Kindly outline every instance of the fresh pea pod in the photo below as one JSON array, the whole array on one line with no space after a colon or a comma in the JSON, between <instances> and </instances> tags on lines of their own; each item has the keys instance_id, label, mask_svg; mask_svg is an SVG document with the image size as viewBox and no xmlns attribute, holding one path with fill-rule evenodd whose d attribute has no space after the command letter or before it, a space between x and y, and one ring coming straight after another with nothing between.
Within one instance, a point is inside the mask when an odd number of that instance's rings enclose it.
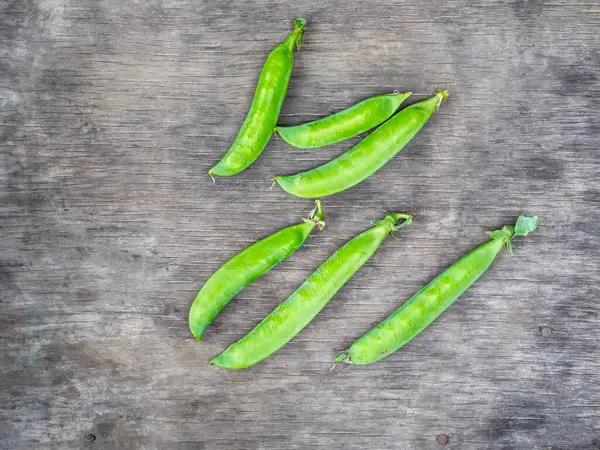
<instances>
[{"instance_id":1,"label":"fresh pea pod","mask_svg":"<svg viewBox=\"0 0 600 450\"><path fill-rule=\"evenodd\" d=\"M275 177L275 181L287 192L298 197L311 198L325 197L345 190L359 183L377 171L399 152L403 149L425 124L443 100L447 98L447 93L440 89L436 95L429 99L412 105L402 110L380 126L355 146L337 158L319 167L293 175Z\"/></svg>"},{"instance_id":2,"label":"fresh pea pod","mask_svg":"<svg viewBox=\"0 0 600 450\"><path fill-rule=\"evenodd\" d=\"M470 287L490 266L504 245L512 254L511 241L515 236L525 236L537 228L537 217L520 217L517 221L515 226L506 226L499 230L489 232L493 240L470 252L441 273L387 318L354 342L348 350L338 354L335 362L362 365L372 363L393 353L412 339L428 326Z\"/></svg>"},{"instance_id":3,"label":"fresh pea pod","mask_svg":"<svg viewBox=\"0 0 600 450\"><path fill-rule=\"evenodd\" d=\"M273 49L267 58L260 75L251 107L241 128L231 147L219 163L209 170L209 175L226 176L232 176L244 170L258 158L272 135L277 122L281 107L285 97L292 70L294 57L293 52L294 46L299 47L306 23L306 19L296 18L294 24L294 30L285 40Z\"/></svg>"},{"instance_id":4,"label":"fresh pea pod","mask_svg":"<svg viewBox=\"0 0 600 450\"><path fill-rule=\"evenodd\" d=\"M242 369L258 363L283 346L305 327L321 310L338 291L373 254L388 234L411 222L411 215L402 213L390 213L372 228L363 232L348 242L327 259L316 271L305 280L303 284L249 333L213 359L210 363L229 369ZM404 219L403 223L398 225L399 219Z\"/></svg>"},{"instance_id":5,"label":"fresh pea pod","mask_svg":"<svg viewBox=\"0 0 600 450\"><path fill-rule=\"evenodd\" d=\"M254 281L273 267L289 257L293 253L302 246L316 225L322 230L324 226L321 201L317 200L316 205L307 219L303 219L302 223L285 228L253 244L232 258L217 270L206 282L202 287L195 298L189 312L189 327L196 339L200 340L205 329L232 298L246 286Z\"/></svg>"},{"instance_id":6,"label":"fresh pea pod","mask_svg":"<svg viewBox=\"0 0 600 450\"><path fill-rule=\"evenodd\" d=\"M391 117L405 99L412 94L408 93L396 93L374 96L339 112L315 121L295 126L277 126L275 130L288 144L300 148L316 148L334 144L353 137L370 129L380 124Z\"/></svg>"}]
</instances>

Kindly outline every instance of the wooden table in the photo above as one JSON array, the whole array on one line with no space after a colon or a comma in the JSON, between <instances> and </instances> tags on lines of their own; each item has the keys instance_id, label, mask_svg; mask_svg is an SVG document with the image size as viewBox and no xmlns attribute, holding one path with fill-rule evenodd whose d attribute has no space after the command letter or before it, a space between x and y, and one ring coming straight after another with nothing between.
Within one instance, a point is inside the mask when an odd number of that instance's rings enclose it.
<instances>
[{"instance_id":1,"label":"wooden table","mask_svg":"<svg viewBox=\"0 0 600 450\"><path fill-rule=\"evenodd\" d=\"M522 0L506 1L367 2L335 0L226 2L213 0L116 1L18 0L0 3L0 299L0 448L7 449L477 449L523 449L584 450L600 448L600 248L600 115L600 9L595 2ZM298 150L274 138L259 160L242 174L213 183L206 173L228 148L245 115L265 55L288 34L297 15L309 21L279 121L292 125L324 116L378 93L411 90L413 103L444 87L451 95L414 141L382 170L355 188L324 200L327 226L292 257L234 298L198 343L188 341L187 312L197 290L216 268L247 245L306 216L313 203L270 188L272 176L308 169L339 155L359 139L319 150ZM384 214L383 209L412 212L415 221L383 246L303 332L274 356L246 371L228 372L208 364L209 359L247 332L301 283L335 249ZM540 216L539 231L514 243L514 257L502 252L491 270L441 318L401 351L371 366L331 368L335 353L379 321L450 263L488 238L484 232L514 221L520 213Z\"/></svg>"}]
</instances>

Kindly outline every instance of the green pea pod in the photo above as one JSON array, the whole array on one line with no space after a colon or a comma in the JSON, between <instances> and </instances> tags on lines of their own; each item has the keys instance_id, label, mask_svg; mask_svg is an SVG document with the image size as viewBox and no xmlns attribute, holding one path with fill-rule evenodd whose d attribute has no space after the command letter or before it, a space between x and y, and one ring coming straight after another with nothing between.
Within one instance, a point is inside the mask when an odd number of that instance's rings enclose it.
<instances>
[{"instance_id":1,"label":"green pea pod","mask_svg":"<svg viewBox=\"0 0 600 450\"><path fill-rule=\"evenodd\" d=\"M315 121L296 126L279 126L274 129L288 144L300 148L316 148L334 144L353 137L370 129L380 124L389 118L399 107L404 100L412 94L408 93L395 93L371 97L355 105L331 115Z\"/></svg>"},{"instance_id":2,"label":"green pea pod","mask_svg":"<svg viewBox=\"0 0 600 450\"><path fill-rule=\"evenodd\" d=\"M324 226L322 206L318 199L315 207L307 219L303 219L302 223L285 228L253 244L232 258L217 270L204 284L195 298L189 312L189 327L196 339L200 340L204 331L231 299L245 287L254 281L276 265L286 259L303 245L316 225L322 230Z\"/></svg>"},{"instance_id":3,"label":"green pea pod","mask_svg":"<svg viewBox=\"0 0 600 450\"><path fill-rule=\"evenodd\" d=\"M381 323L356 340L348 350L338 354L335 362L362 365L372 363L393 353L415 337L438 317L474 283L490 266L500 251L505 245L511 254L511 240L516 236L525 236L537 228L537 217L526 217L520 216L515 226L506 226L490 233L492 240L467 254L441 273L430 282Z\"/></svg>"},{"instance_id":4,"label":"green pea pod","mask_svg":"<svg viewBox=\"0 0 600 450\"><path fill-rule=\"evenodd\" d=\"M359 183L377 171L406 146L425 124L433 113L447 96L445 91L439 90L436 95L429 99L412 105L402 110L380 126L355 146L337 158L319 167L293 175L275 177L275 181L287 192L298 197L311 198L318 198L328 196L345 190Z\"/></svg>"},{"instance_id":5,"label":"green pea pod","mask_svg":"<svg viewBox=\"0 0 600 450\"><path fill-rule=\"evenodd\" d=\"M373 254L388 234L411 222L411 215L402 213L390 213L372 228L363 232L348 242L327 259L303 284L249 333L213 359L210 363L229 369L242 369L258 363L283 346L305 327L321 310L338 291ZM401 219L405 220L400 226L396 223Z\"/></svg>"},{"instance_id":6,"label":"green pea pod","mask_svg":"<svg viewBox=\"0 0 600 450\"><path fill-rule=\"evenodd\" d=\"M251 107L241 128L231 147L219 163L209 170L209 175L226 176L232 176L242 171L252 164L260 155L274 131L285 96L292 71L294 57L293 52L294 46L299 47L306 23L305 19L299 18L294 21L294 30L284 41L273 49L267 58L260 75Z\"/></svg>"}]
</instances>

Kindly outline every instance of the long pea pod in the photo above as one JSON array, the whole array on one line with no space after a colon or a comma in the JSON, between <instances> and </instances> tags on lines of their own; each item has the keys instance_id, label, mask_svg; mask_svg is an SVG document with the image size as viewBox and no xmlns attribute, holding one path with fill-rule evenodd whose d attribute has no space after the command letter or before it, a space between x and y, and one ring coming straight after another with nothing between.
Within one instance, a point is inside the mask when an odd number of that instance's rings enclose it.
<instances>
[{"instance_id":1,"label":"long pea pod","mask_svg":"<svg viewBox=\"0 0 600 450\"><path fill-rule=\"evenodd\" d=\"M334 144L353 137L378 125L391 117L405 99L412 94L408 93L396 93L374 96L364 100L348 108L318 120L295 126L277 126L275 130L288 144L300 148L316 148Z\"/></svg>"},{"instance_id":2,"label":"long pea pod","mask_svg":"<svg viewBox=\"0 0 600 450\"><path fill-rule=\"evenodd\" d=\"M328 196L345 190L359 183L377 171L406 146L426 123L443 100L447 98L447 92L440 90L433 97L405 108L381 125L355 146L337 158L321 166L308 171L286 176L276 176L274 180L287 192L298 197L311 198L318 198Z\"/></svg>"},{"instance_id":3,"label":"long pea pod","mask_svg":"<svg viewBox=\"0 0 600 450\"><path fill-rule=\"evenodd\" d=\"M286 39L272 50L265 62L258 81L253 101L244 122L228 152L224 155L220 162L209 170L209 175L226 176L232 176L244 170L259 157L274 131L286 93L293 66L293 50L295 46L299 48L306 23L306 19L296 18L294 24L294 30Z\"/></svg>"},{"instance_id":4,"label":"long pea pod","mask_svg":"<svg viewBox=\"0 0 600 450\"><path fill-rule=\"evenodd\" d=\"M233 297L245 287L284 260L301 247L316 226L323 230L323 212L321 202L317 199L315 208L311 212L308 218L301 223L285 228L251 245L236 255L219 268L204 284L194 299L189 312L189 328L196 339L200 340L206 328Z\"/></svg>"},{"instance_id":5,"label":"long pea pod","mask_svg":"<svg viewBox=\"0 0 600 450\"><path fill-rule=\"evenodd\" d=\"M526 217L520 216L514 226L507 225L500 230L489 232L492 240L467 254L437 276L387 318L354 342L349 349L337 355L335 362L362 365L372 363L388 356L400 348L416 336L436 319L480 277L486 272L502 248L506 247L512 254L511 241L515 236L525 236L537 228L537 217Z\"/></svg>"},{"instance_id":6,"label":"long pea pod","mask_svg":"<svg viewBox=\"0 0 600 450\"><path fill-rule=\"evenodd\" d=\"M243 338L212 359L211 363L227 369L242 369L253 365L261 361L286 344L310 322L339 290L373 254L388 234L411 222L411 215L402 213L391 213L377 223L342 246L305 280L303 284ZM405 221L398 225L400 219Z\"/></svg>"}]
</instances>

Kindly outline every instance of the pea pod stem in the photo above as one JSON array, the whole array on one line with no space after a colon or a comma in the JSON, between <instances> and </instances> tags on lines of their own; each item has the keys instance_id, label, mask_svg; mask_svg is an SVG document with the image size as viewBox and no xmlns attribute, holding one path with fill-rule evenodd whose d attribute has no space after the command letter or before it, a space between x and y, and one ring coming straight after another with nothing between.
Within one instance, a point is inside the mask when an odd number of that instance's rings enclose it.
<instances>
[{"instance_id":1,"label":"pea pod stem","mask_svg":"<svg viewBox=\"0 0 600 450\"><path fill-rule=\"evenodd\" d=\"M299 50L306 23L305 19L299 18L294 21L294 30L286 39L272 50L265 62L258 81L252 104L242 125L232 145L221 161L209 170L209 176L232 176L242 171L252 164L260 155L267 144L274 130L287 89L293 66L293 50L295 45Z\"/></svg>"},{"instance_id":2,"label":"pea pod stem","mask_svg":"<svg viewBox=\"0 0 600 450\"><path fill-rule=\"evenodd\" d=\"M399 349L426 328L469 288L478 279L487 271L500 251L504 247L511 252L511 240L517 236L525 236L537 228L537 217L527 217L521 216L514 226L508 225L499 230L489 232L492 240L467 254L441 273L378 325L356 340L349 349L338 354L334 362L362 365L369 364L386 357Z\"/></svg>"},{"instance_id":3,"label":"pea pod stem","mask_svg":"<svg viewBox=\"0 0 600 450\"><path fill-rule=\"evenodd\" d=\"M211 363L227 369L242 369L260 362L286 344L312 320L341 288L370 258L389 233L400 228L403 224L397 225L400 219L410 224L411 215L403 213L390 213L371 228L363 232L345 244L332 255L303 282L301 286L243 338L212 359Z\"/></svg>"},{"instance_id":4,"label":"pea pod stem","mask_svg":"<svg viewBox=\"0 0 600 450\"><path fill-rule=\"evenodd\" d=\"M251 245L233 257L212 274L199 291L192 304L189 313L189 327L196 340L200 340L205 330L218 314L236 294L276 265L284 260L301 247L315 227L322 230L324 226L322 204L318 199L309 216L300 223L283 229Z\"/></svg>"}]
</instances>

